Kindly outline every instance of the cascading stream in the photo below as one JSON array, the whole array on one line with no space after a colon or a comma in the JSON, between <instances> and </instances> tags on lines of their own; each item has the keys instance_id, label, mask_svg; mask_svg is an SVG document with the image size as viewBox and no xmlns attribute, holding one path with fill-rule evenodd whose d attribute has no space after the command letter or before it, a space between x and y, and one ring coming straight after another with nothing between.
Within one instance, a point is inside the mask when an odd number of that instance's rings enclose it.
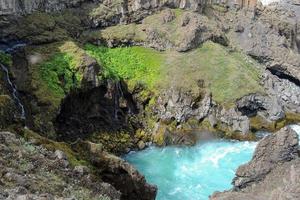
<instances>
[{"instance_id":1,"label":"cascading stream","mask_svg":"<svg viewBox=\"0 0 300 200\"><path fill-rule=\"evenodd\" d=\"M8 69L4 65L0 63L1 68L5 74L6 76L6 80L9 85L11 92L13 98L18 107L20 108L21 112L21 118L25 120L26 116L24 106L21 102L21 101L18 96L18 92L16 87L13 83L10 78Z\"/></svg>"},{"instance_id":2,"label":"cascading stream","mask_svg":"<svg viewBox=\"0 0 300 200\"><path fill-rule=\"evenodd\" d=\"M158 187L158 191L157 200L207 200L212 193L216 191L223 191L232 188L231 182L235 175L236 169L241 165L251 160L253 153L258 142L245 142L222 140L216 140L203 143L200 143L192 147L164 147L166 148L151 147L143 151L136 152L132 152L125 156L125 159L135 166L146 178L149 183L156 184ZM300 125L291 125L291 128L300 134ZM268 135L261 132L262 137Z\"/></svg>"}]
</instances>

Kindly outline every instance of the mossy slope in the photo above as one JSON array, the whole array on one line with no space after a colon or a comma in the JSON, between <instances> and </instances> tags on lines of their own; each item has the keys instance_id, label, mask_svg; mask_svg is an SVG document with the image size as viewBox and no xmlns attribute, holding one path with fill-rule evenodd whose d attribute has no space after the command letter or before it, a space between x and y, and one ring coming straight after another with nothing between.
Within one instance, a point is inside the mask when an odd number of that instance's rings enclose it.
<instances>
[{"instance_id":1,"label":"mossy slope","mask_svg":"<svg viewBox=\"0 0 300 200\"><path fill-rule=\"evenodd\" d=\"M257 63L251 60L243 54L236 52L231 52L221 45L211 42L206 42L200 47L192 51L181 53L174 51L159 52L155 50L138 47L114 48L98 47L90 45L86 46L87 52L94 57L105 66L106 73L108 77L117 77L128 81L131 86L139 83L143 83L149 88L157 91L167 89L171 87L180 88L189 91L198 90L198 86L199 80L203 80L205 84L204 87L212 92L213 98L217 103L231 105L239 98L247 94L257 92L263 92L262 88L259 84L260 76L261 72Z\"/></svg>"}]
</instances>

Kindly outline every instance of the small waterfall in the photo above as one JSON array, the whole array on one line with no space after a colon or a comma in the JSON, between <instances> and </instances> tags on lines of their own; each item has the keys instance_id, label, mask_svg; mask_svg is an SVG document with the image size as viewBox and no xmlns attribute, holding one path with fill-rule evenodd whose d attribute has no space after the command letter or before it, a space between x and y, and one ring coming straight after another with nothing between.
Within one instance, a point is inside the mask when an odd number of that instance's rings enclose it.
<instances>
[{"instance_id":1,"label":"small waterfall","mask_svg":"<svg viewBox=\"0 0 300 200\"><path fill-rule=\"evenodd\" d=\"M22 105L21 101L18 96L18 92L16 87L12 82L10 78L8 69L4 65L0 63L1 69L5 72L6 76L7 84L8 82L11 92L12 90L12 95L15 102L21 110L21 118L24 119L26 118L25 111L23 104Z\"/></svg>"},{"instance_id":2,"label":"small waterfall","mask_svg":"<svg viewBox=\"0 0 300 200\"><path fill-rule=\"evenodd\" d=\"M114 104L114 116L117 121L118 118L119 102L119 100L122 96L123 98L123 93L120 82L116 82L118 83L115 83L115 89L114 102L115 106Z\"/></svg>"}]
</instances>

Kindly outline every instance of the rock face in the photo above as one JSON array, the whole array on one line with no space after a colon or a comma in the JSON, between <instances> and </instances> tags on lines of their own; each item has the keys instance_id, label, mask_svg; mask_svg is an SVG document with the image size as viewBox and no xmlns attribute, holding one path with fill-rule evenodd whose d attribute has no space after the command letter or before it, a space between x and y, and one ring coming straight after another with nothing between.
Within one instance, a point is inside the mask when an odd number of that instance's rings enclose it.
<instances>
[{"instance_id":1,"label":"rock face","mask_svg":"<svg viewBox=\"0 0 300 200\"><path fill-rule=\"evenodd\" d=\"M37 146L18 137L14 134L9 132L0 132L0 153L1 157L0 162L0 171L2 175L0 179L1 183L0 188L0 199L14 200L15 199L43 199L47 200L56 199L96 199L103 199L119 200L121 195L113 186L100 180L100 179L87 171L80 173L79 168L85 168L77 166L74 170L70 165L64 153L60 151L53 152L48 150L41 146ZM62 192L62 187L65 190Z\"/></svg>"},{"instance_id":2,"label":"rock face","mask_svg":"<svg viewBox=\"0 0 300 200\"><path fill-rule=\"evenodd\" d=\"M282 3L278 3L271 6L271 5L265 8L260 8L254 13L241 13L243 12L236 13L237 16L234 21L229 14L228 22L233 24L231 26L236 28L231 30L228 35L230 41L243 50L249 55L259 60L267 65L267 69L275 75L289 80L299 86L299 80L300 76L298 68L300 59L299 52L299 29L298 20L300 13L299 6L292 1L283 1Z\"/></svg>"},{"instance_id":3,"label":"rock face","mask_svg":"<svg viewBox=\"0 0 300 200\"><path fill-rule=\"evenodd\" d=\"M128 131L133 129L129 120L129 115L137 112L135 104L132 99L131 95L124 88L121 83L108 83L97 87L93 87L90 89L79 90L70 94L63 100L59 115L58 115L54 124L60 140L74 141L78 138L86 138L91 134L97 132L107 132Z\"/></svg>"},{"instance_id":4,"label":"rock face","mask_svg":"<svg viewBox=\"0 0 300 200\"><path fill-rule=\"evenodd\" d=\"M194 118L200 120L207 116L212 103L211 94L200 93L195 95L193 95L190 93L174 89L171 89L160 95L158 101L157 99L158 106L155 107L155 111L160 119L164 120L168 120L173 119L178 123L185 122L190 118Z\"/></svg>"},{"instance_id":5,"label":"rock face","mask_svg":"<svg viewBox=\"0 0 300 200\"><path fill-rule=\"evenodd\" d=\"M19 14L27 14L31 13L35 11L43 11L50 12L57 11L73 6L77 6L81 3L88 0L65 0L61 1L53 0L8 0L10 1L5 0L1 0L0 3L0 15Z\"/></svg>"},{"instance_id":6,"label":"rock face","mask_svg":"<svg viewBox=\"0 0 300 200\"><path fill-rule=\"evenodd\" d=\"M257 146L252 160L248 163L239 167L236 173L236 176L233 181L234 188L232 190L221 193L216 193L212 195L211 200L220 200L255 199L262 199L267 200L276 199L280 200L291 199L299 199L300 195L300 189L299 191L300 182L299 169L300 165L299 150L299 143L297 134L292 129L285 127L276 133L268 136L262 139Z\"/></svg>"},{"instance_id":7,"label":"rock face","mask_svg":"<svg viewBox=\"0 0 300 200\"><path fill-rule=\"evenodd\" d=\"M31 131L25 129L26 140L18 135L8 132L0 132L0 153L1 157L0 162L2 176L0 178L0 199L14 200L17 199L43 199L47 200L58 199L86 199L97 200L101 199L114 200L154 200L156 195L157 187L147 183L144 177L132 166L120 158L103 151L101 145L96 144L79 140L74 146L76 152L83 151L80 163L84 164L83 166L76 162L73 156L77 153L63 143L58 143L39 136L32 136ZM97 168L97 173L93 172L89 167L92 165ZM55 150L55 146L60 146L62 150ZM90 165L85 165L87 161Z\"/></svg>"},{"instance_id":8,"label":"rock face","mask_svg":"<svg viewBox=\"0 0 300 200\"><path fill-rule=\"evenodd\" d=\"M227 5L231 7L240 7L253 8L258 4L258 0L220 0L188 0L190 1L182 0L123 0L118 2L114 5L117 5L117 11L124 15L127 12L133 12L145 10L155 9L165 7L188 9L198 11L204 8L208 4L222 4ZM85 2L89 2L91 0L65 0L61 1L53 0L0 0L0 15L23 14L27 14L31 13L35 11L43 11L48 12L59 11L69 7L75 7ZM96 2L102 4L105 6L113 4L110 0L97 0L93 2Z\"/></svg>"},{"instance_id":9,"label":"rock face","mask_svg":"<svg viewBox=\"0 0 300 200\"><path fill-rule=\"evenodd\" d=\"M106 162L98 161L95 162L100 166L104 164L108 165L105 171L102 172L103 180L110 183L122 193L121 199L140 200L154 200L156 196L157 191L157 187L147 183L143 175L142 175L132 166L128 163L115 156L107 154L104 154L104 157L102 159Z\"/></svg>"},{"instance_id":10,"label":"rock face","mask_svg":"<svg viewBox=\"0 0 300 200\"><path fill-rule=\"evenodd\" d=\"M94 166L97 166L98 172L101 176L103 181L110 183L119 191L121 192L121 199L128 200L154 200L156 196L157 191L157 187L153 185L147 183L144 176L139 173L134 167L120 158L111 154L104 152L101 147L97 144L80 140L73 144L73 148L79 151L83 151Z\"/></svg>"},{"instance_id":11,"label":"rock face","mask_svg":"<svg viewBox=\"0 0 300 200\"><path fill-rule=\"evenodd\" d=\"M264 117L272 121L276 121L281 119L284 117L284 113L283 109L281 105L278 101L276 97L273 98L269 96L264 96L257 94L250 94L237 101L237 106L238 110L242 112L242 114L249 117L254 116L256 116L260 111L262 115L266 115Z\"/></svg>"}]
</instances>

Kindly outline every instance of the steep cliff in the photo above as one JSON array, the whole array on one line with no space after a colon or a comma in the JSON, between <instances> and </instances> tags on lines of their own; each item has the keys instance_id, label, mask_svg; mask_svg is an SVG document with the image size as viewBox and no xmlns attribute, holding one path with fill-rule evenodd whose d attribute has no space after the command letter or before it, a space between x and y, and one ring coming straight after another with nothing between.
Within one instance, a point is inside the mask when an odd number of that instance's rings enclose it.
<instances>
[{"instance_id":1,"label":"steep cliff","mask_svg":"<svg viewBox=\"0 0 300 200\"><path fill-rule=\"evenodd\" d=\"M96 0L97 3L103 4L103 7L108 7L115 6L116 10L124 14L127 12L134 12L138 11L143 10L155 9L163 7L178 8L196 10L202 10L206 5L217 4L222 4L227 5L231 7L239 7L254 8L257 4L257 0L198 0L157 0L120 0L114 2L110 0ZM23 14L28 14L37 11L51 12L58 11L71 7L79 7L82 3L92 1L90 0L62 0L64 1L51 0L1 0L0 5L0 15Z\"/></svg>"}]
</instances>

